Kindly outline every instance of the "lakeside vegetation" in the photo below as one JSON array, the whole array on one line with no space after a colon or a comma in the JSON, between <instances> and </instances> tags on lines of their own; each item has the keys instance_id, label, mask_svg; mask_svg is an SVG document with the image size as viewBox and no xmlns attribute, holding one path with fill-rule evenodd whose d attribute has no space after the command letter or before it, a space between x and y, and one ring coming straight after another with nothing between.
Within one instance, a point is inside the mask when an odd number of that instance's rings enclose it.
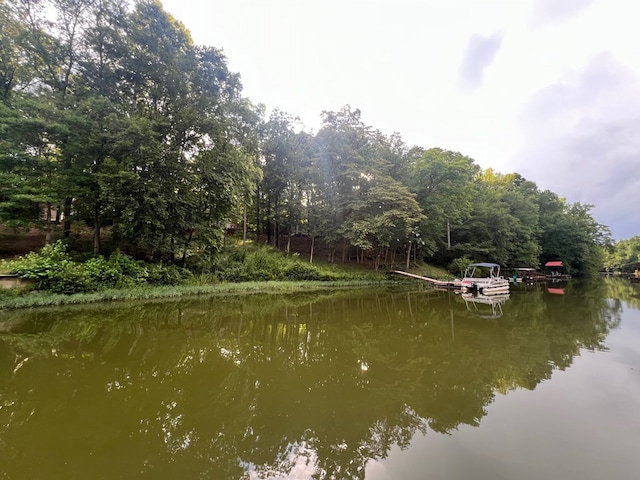
<instances>
[{"instance_id":1,"label":"lakeside vegetation","mask_svg":"<svg viewBox=\"0 0 640 480\"><path fill-rule=\"evenodd\" d=\"M208 295L243 294L285 293L306 292L347 288L351 289L367 286L398 283L402 280L392 281L380 277L376 280L370 279L331 281L307 281L303 282L295 281L284 281L229 283L144 287L138 287L125 289L119 288L108 289L87 293L63 294L41 291L31 292L28 296L16 291L0 291L0 310L69 305L87 304L102 302L116 302L150 300Z\"/></svg>"},{"instance_id":2,"label":"lakeside vegetation","mask_svg":"<svg viewBox=\"0 0 640 480\"><path fill-rule=\"evenodd\" d=\"M633 273L640 272L640 236L634 236L634 237L616 242L612 247L607 250L604 265L606 270L610 272Z\"/></svg>"},{"instance_id":3,"label":"lakeside vegetation","mask_svg":"<svg viewBox=\"0 0 640 480\"><path fill-rule=\"evenodd\" d=\"M328 264L310 264L293 255L286 255L266 247L227 248L223 250L217 258L217 264L209 271L196 274L191 270L173 265L167 265L137 261L119 252L115 252L108 257L97 255L71 257L64 242L58 241L47 245L40 252L32 252L24 256L0 262L0 271L16 275L31 282L29 288L0 291L0 309L99 302L150 299L211 294L273 292L279 293L399 282L400 279L391 280L383 274L361 269L356 270Z\"/></svg>"},{"instance_id":4,"label":"lakeside vegetation","mask_svg":"<svg viewBox=\"0 0 640 480\"><path fill-rule=\"evenodd\" d=\"M52 293L71 294L154 286L256 281L343 281L354 276L318 263L319 258L332 264L354 264L375 270L424 262L452 271L471 261L493 261L509 267L540 267L549 260L562 260L567 273L584 276L600 271L612 243L609 230L591 216L592 205L572 203L513 172L506 174L480 168L473 159L455 151L406 145L398 133L388 135L362 122L360 110L349 107L323 113L319 132L306 132L293 115L275 109L267 116L266 107L243 97L240 75L229 70L222 49L194 44L188 29L164 10L160 1L103 0L99 1L0 0L0 66L0 225L18 230L37 228L46 233L45 250L5 267ZM232 229L244 240L261 241L289 254L275 261L269 253L224 247L225 235ZM72 259L62 245L78 244L77 231L91 231L89 245L76 246ZM306 241L305 255L291 258L296 238Z\"/></svg>"}]
</instances>

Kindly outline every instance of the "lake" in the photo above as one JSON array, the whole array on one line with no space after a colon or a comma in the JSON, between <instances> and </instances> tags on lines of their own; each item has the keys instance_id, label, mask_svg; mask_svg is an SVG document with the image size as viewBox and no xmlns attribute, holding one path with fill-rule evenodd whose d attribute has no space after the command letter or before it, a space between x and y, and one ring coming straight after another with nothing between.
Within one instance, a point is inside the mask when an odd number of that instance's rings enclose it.
<instances>
[{"instance_id":1,"label":"lake","mask_svg":"<svg viewBox=\"0 0 640 480\"><path fill-rule=\"evenodd\" d=\"M0 478L5 479L394 479L636 479L640 470L640 287L618 280L514 286L509 297L492 304L415 285L281 295L218 296L131 304L108 304L0 312Z\"/></svg>"}]
</instances>

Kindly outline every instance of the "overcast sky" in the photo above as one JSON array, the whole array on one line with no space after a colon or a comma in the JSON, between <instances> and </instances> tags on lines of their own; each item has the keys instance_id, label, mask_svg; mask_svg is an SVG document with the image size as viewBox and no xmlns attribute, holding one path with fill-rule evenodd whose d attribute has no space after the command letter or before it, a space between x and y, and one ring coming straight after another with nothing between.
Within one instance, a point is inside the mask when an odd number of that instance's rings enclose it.
<instances>
[{"instance_id":1,"label":"overcast sky","mask_svg":"<svg viewBox=\"0 0 640 480\"><path fill-rule=\"evenodd\" d=\"M186 25L196 43L223 48L231 70L241 74L245 97L300 117L307 130L317 131L322 110L337 110L347 104L362 111L363 122L388 134L398 131L409 146L439 147L460 152L473 158L483 169L491 167L502 173L516 172L569 200L596 205L592 213L597 221L610 227L616 241L640 234L640 36L635 4L627 0L238 0L162 0L166 10Z\"/></svg>"}]
</instances>

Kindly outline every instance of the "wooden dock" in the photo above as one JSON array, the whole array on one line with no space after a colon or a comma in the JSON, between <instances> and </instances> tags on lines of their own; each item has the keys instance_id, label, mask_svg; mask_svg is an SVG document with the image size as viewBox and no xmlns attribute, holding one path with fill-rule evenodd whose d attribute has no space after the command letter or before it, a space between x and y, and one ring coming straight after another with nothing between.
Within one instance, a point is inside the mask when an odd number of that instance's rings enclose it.
<instances>
[{"instance_id":1,"label":"wooden dock","mask_svg":"<svg viewBox=\"0 0 640 480\"><path fill-rule=\"evenodd\" d=\"M422 276L402 271L397 270L392 273L403 275L419 280L427 282L438 288L451 289L455 290L461 288L461 280L453 281L445 281Z\"/></svg>"}]
</instances>

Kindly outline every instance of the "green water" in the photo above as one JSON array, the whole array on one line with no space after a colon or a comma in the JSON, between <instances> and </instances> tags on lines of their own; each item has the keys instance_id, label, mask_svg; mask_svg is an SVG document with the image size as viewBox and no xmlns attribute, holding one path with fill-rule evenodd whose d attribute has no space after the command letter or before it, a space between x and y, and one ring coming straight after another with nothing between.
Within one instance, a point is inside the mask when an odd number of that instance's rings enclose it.
<instances>
[{"instance_id":1,"label":"green water","mask_svg":"<svg viewBox=\"0 0 640 480\"><path fill-rule=\"evenodd\" d=\"M283 295L229 296L137 304L119 304L0 313L0 478L13 479L386 479L631 479L640 473L640 290L622 281L516 286L502 305L476 304L450 293L412 287Z\"/></svg>"}]
</instances>

